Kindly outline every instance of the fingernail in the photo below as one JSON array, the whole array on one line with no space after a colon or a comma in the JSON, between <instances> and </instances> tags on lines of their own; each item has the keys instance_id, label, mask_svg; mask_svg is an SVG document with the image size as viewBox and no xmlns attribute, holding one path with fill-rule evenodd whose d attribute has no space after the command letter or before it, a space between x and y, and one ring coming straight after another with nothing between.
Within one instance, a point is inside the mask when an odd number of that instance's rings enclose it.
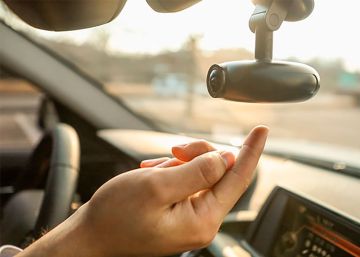
<instances>
[{"instance_id":1,"label":"fingernail","mask_svg":"<svg viewBox=\"0 0 360 257\"><path fill-rule=\"evenodd\" d=\"M234 164L235 158L234 154L230 152L225 151L221 151L223 152L220 152L220 156L221 156L225 164L227 169L229 169Z\"/></svg>"},{"instance_id":2,"label":"fingernail","mask_svg":"<svg viewBox=\"0 0 360 257\"><path fill-rule=\"evenodd\" d=\"M147 164L152 163L155 161L152 159L148 159L150 160L144 160L140 162L143 164Z\"/></svg>"},{"instance_id":3,"label":"fingernail","mask_svg":"<svg viewBox=\"0 0 360 257\"><path fill-rule=\"evenodd\" d=\"M145 161L141 161L140 163L140 167L142 168L148 166L149 166L149 161L143 160Z\"/></svg>"},{"instance_id":4,"label":"fingernail","mask_svg":"<svg viewBox=\"0 0 360 257\"><path fill-rule=\"evenodd\" d=\"M158 159L147 159L149 160L145 160L141 161L140 165L152 165L158 162Z\"/></svg>"},{"instance_id":5,"label":"fingernail","mask_svg":"<svg viewBox=\"0 0 360 257\"><path fill-rule=\"evenodd\" d=\"M173 148L184 148L189 144L181 144L179 145L173 146Z\"/></svg>"}]
</instances>

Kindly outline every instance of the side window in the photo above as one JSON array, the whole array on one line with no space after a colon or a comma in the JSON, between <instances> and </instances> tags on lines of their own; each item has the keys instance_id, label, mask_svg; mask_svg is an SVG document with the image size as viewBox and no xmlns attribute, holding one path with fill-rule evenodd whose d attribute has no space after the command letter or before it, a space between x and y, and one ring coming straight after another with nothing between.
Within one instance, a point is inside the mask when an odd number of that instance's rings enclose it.
<instances>
[{"instance_id":1,"label":"side window","mask_svg":"<svg viewBox=\"0 0 360 257\"><path fill-rule=\"evenodd\" d=\"M42 96L41 92L31 83L17 74L6 69L0 66L0 151L7 151L26 150L32 148L38 140L41 132L38 126L38 111Z\"/></svg>"}]
</instances>

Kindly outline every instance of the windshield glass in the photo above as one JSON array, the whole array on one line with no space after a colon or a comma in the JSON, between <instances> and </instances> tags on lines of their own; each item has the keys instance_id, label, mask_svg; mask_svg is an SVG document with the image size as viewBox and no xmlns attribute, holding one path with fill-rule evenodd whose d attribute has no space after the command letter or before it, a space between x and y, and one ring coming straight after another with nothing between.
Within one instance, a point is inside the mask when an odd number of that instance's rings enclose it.
<instances>
[{"instance_id":1,"label":"windshield glass","mask_svg":"<svg viewBox=\"0 0 360 257\"><path fill-rule=\"evenodd\" d=\"M14 28L23 31L42 44L49 47L69 60L93 77L102 82L104 90L125 102L131 109L153 121L163 130L176 133L182 133L234 144L255 125L264 124L270 126L272 138L321 143L354 148L360 148L360 54L358 48L360 44L360 38L352 27L356 25L360 2L356 0L336 1L316 0L314 12L305 20L293 23L286 21L274 36L274 58L281 60L293 60L306 63L317 69L321 77L321 88L317 96L307 102L286 104L259 104L241 103L212 98L208 95L205 82L208 69L214 63L254 58L254 35L248 27L248 21L254 7L251 1L228 0L224 1L205 0L189 9L175 14L160 14L155 12L143 1L128 1L121 14L110 24L90 29L67 32L46 32L29 27L16 18L5 6L1 6L1 17Z\"/></svg>"}]
</instances>

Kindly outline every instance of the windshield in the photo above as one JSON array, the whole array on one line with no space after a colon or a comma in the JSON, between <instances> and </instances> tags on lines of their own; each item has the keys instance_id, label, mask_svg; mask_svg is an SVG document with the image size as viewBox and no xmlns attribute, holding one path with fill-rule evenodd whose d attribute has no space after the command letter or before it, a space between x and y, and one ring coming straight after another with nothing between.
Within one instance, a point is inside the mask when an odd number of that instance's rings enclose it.
<instances>
[{"instance_id":1,"label":"windshield","mask_svg":"<svg viewBox=\"0 0 360 257\"><path fill-rule=\"evenodd\" d=\"M319 71L321 78L321 89L315 98L303 103L279 104L259 104L241 103L212 98L208 95L205 82L208 69L214 63L254 58L254 34L248 29L248 21L254 7L251 1L228 0L224 1L205 0L189 9L175 14L157 14L143 1L129 1L117 19L109 24L95 28L69 32L49 32L37 30L24 24L2 6L1 17L14 28L24 31L39 42L49 47L69 60L102 83L104 90L125 102L131 109L154 122L163 130L175 133L182 133L234 144L256 124L265 124L271 128L271 137L283 140L314 142L354 148L360 148L360 53L358 49L360 45L360 38L354 29L360 5L358 0L336 1L316 0L314 12L305 20L295 23L285 22L274 37L274 58L282 60L295 60L311 65Z\"/></svg>"}]
</instances>

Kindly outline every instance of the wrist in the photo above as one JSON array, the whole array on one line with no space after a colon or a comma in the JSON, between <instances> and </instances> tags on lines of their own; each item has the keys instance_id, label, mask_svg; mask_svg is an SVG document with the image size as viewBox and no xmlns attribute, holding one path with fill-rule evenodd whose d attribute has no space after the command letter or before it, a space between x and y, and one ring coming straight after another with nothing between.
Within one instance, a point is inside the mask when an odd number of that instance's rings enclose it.
<instances>
[{"instance_id":1,"label":"wrist","mask_svg":"<svg viewBox=\"0 0 360 257\"><path fill-rule=\"evenodd\" d=\"M17 257L46 257L50 256L55 257L65 257L63 256L72 257L102 257L106 256L100 248L100 244L96 240L96 236L92 230L88 221L88 208L87 204L85 204L75 212L72 216L42 237L27 248L24 251L17 255Z\"/></svg>"}]
</instances>

